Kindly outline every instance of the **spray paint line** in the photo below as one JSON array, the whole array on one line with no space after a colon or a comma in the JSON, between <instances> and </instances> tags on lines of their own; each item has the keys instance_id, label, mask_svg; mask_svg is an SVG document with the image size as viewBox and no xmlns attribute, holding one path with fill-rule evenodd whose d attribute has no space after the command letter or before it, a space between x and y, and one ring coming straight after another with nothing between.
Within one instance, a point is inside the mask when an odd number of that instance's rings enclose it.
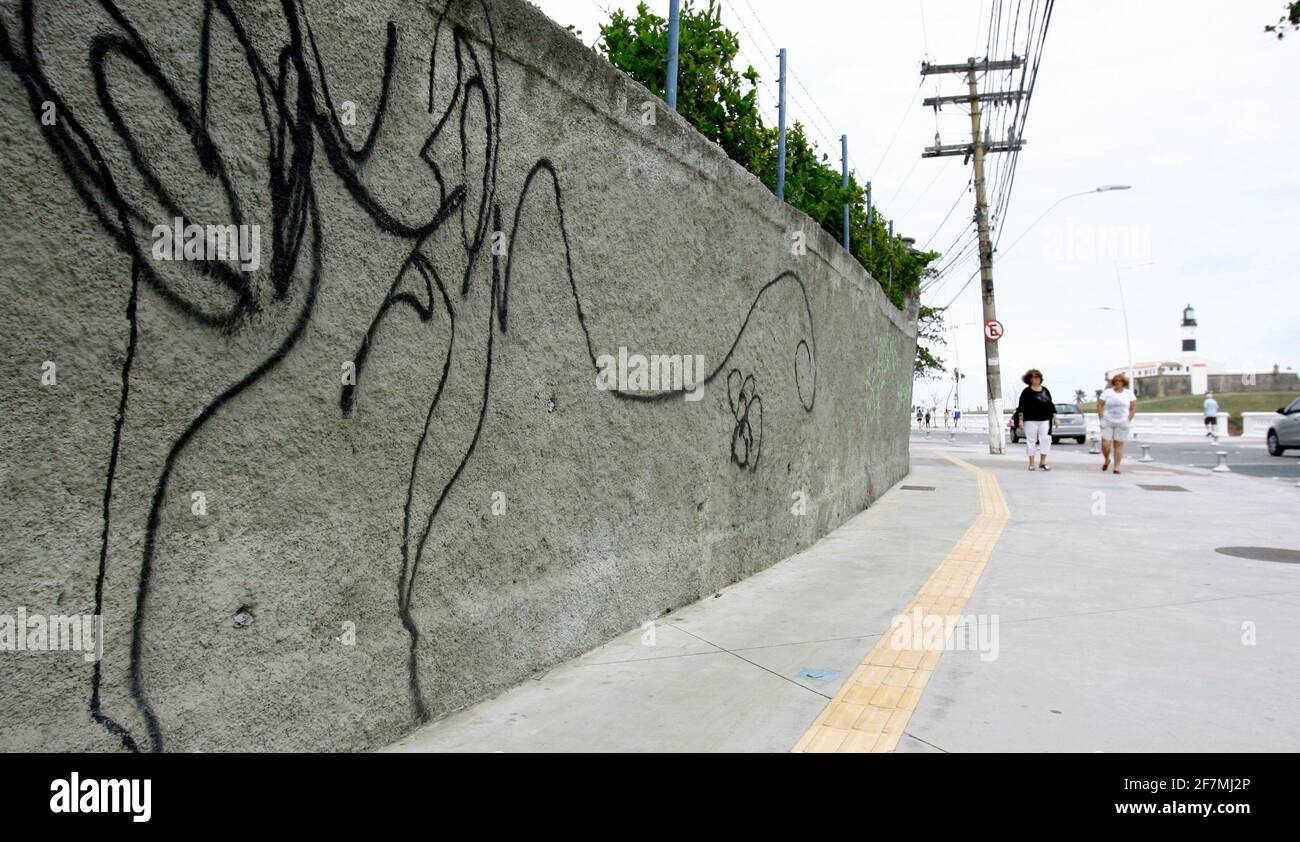
<instances>
[{"instance_id":1,"label":"spray paint line","mask_svg":"<svg viewBox=\"0 0 1300 842\"><path fill-rule=\"evenodd\" d=\"M792 749L795 753L884 753L894 751L942 655L944 644L930 645L931 641L914 639L905 647L895 647L893 634L884 634ZM945 452L943 457L978 476L981 512L900 614L944 617L946 629L958 621L1009 519L1009 508L994 475Z\"/></svg>"}]
</instances>

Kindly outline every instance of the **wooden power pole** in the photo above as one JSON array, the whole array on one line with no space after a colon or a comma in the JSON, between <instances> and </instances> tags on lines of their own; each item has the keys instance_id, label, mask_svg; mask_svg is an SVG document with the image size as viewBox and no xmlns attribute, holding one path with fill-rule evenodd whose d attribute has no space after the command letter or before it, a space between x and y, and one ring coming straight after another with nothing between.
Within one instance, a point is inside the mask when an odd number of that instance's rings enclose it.
<instances>
[{"instance_id":1,"label":"wooden power pole","mask_svg":"<svg viewBox=\"0 0 1300 842\"><path fill-rule=\"evenodd\" d=\"M936 136L936 145L925 149L923 158L962 155L968 160L973 159L984 324L997 321L993 277L993 250L990 236L984 165L986 154L1017 151L1023 146L1023 139L1016 137L996 141L982 137L982 104L986 102L996 105L1016 101L1024 95L1024 91L979 93L978 77L981 72L1019 69L1024 63L1024 58L1014 57L1009 60L994 61L970 59L964 64L940 65L922 64L922 76L963 72L967 77L970 94L929 98L924 101L925 106L938 108L945 103L964 104L969 107L971 119L971 144L940 145ZM1004 432L1002 428L1002 403L998 341L990 339L985 331L986 382L988 398L989 451L994 454L1004 453Z\"/></svg>"}]
</instances>

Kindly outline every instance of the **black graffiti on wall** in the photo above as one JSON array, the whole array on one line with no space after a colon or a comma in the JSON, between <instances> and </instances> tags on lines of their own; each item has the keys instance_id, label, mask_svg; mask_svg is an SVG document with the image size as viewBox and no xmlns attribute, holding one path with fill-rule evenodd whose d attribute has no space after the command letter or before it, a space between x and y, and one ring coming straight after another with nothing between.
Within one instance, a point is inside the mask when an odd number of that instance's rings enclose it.
<instances>
[{"instance_id":1,"label":"black graffiti on wall","mask_svg":"<svg viewBox=\"0 0 1300 842\"><path fill-rule=\"evenodd\" d=\"M184 133L204 175L218 183L226 199L231 221L242 223L241 205L222 157L207 128L207 79L201 83L201 104L198 114L157 65L136 28L110 0L99 3L119 31L94 35L88 54L98 103L114 134L97 140L46 74L36 42L36 2L23 0L19 42L0 19L0 55L23 84L38 122L46 103L53 103L57 119L42 133L82 201L121 250L131 258L131 286L125 309L129 332L103 502L103 530L95 592L95 614L103 614L104 586L109 560L112 499L139 333L137 316L142 281L166 303L204 327L232 331L251 314L267 307L298 308L277 348L236 381L212 397L169 448L162 463L149 510L138 577L129 662L129 687L147 727L150 748L162 750L161 726L146 698L142 650L161 510L176 462L200 428L222 408L279 364L303 335L315 302L320 280L320 228L310 173L313 149L309 79L300 73L294 90L288 90L284 62L274 75L260 63L236 17L221 0L205 4L200 72L206 71L207 41L213 10L225 16L247 56L259 90L262 122L270 141L267 148L268 190L271 196L273 258L270 262L270 293L263 301L251 276L219 261L182 263L166 278L141 248L141 232L159 218L186 217L183 191L168 190L141 150L113 96L108 60L126 61L153 86L162 105ZM141 749L140 740L101 709L102 662L94 663L90 715L131 750ZM109 166L101 144L120 143L145 189L141 192L124 188ZM206 305L187 272L214 283L234 297L224 308Z\"/></svg>"},{"instance_id":2,"label":"black graffiti on wall","mask_svg":"<svg viewBox=\"0 0 1300 842\"><path fill-rule=\"evenodd\" d=\"M89 38L88 53L99 114L84 123L51 78L39 48L37 1L23 0L14 32L0 15L0 55L25 88L36 120L70 183L112 241L131 259L130 288L124 306L128 334L105 482L95 612L103 614L108 567L128 563L112 558L112 508L140 336L138 313L146 289L199 328L232 335L245 331L272 331L269 354L243 363L243 372L210 397L165 451L149 506L136 582L129 665L129 692L147 733L135 733L103 709L101 664L93 665L89 714L129 750L164 750L163 728L148 697L145 641L163 512L176 466L205 424L267 376L294 350L310 324L321 286L324 237L313 174L317 143L330 173L381 233L410 244L352 357L355 381L340 390L339 407L344 418L362 411L370 361L384 350L384 335L399 319L413 319L446 347L438 382L414 443L402 519L397 596L400 622L410 638L408 666L410 699L416 720L427 719L428 708L421 689L415 595L438 515L480 442L490 403L496 334L508 332L510 291L528 209L552 207L573 305L594 373L597 355L577 283L559 171L546 157L534 160L514 201L509 230L505 230L497 177L501 151L501 93L491 7L487 0L454 0L435 15L428 62L430 129L409 177L419 181L421 164L438 197L432 211L422 216L373 190L368 177L388 124L402 31L392 20L386 26L380 83L368 132L359 147L348 141L306 1L281 0L287 39L271 59L258 50L231 0L203 0L197 78L183 83L165 73L136 27L112 0L96 0L111 26ZM196 261L159 268L142 245L145 232L161 219L189 218L186 205L197 185L169 182L150 161L113 89L124 65L149 83L157 106L183 134L207 185L219 188L232 223L246 219L240 191L258 190L270 212L272 257L258 273L241 271L222 261ZM795 346L795 389L804 412L812 412L816 393L815 338L808 292L798 274L786 270L759 288L722 359L703 379L707 385L727 370L728 396L735 423L730 458L745 470L756 470L761 450L762 404L749 374L732 395L732 360L760 305L773 289L797 288L807 336ZM464 451L447 466L426 466L429 437L439 435L439 415L475 291L472 280L490 269L485 326L469 334L483 343L482 372L473 378L478 419ZM237 184L211 128L214 112L253 104L214 102L213 55L233 49L242 57L256 102L266 183ZM454 219L459 228L460 264L440 266L430 245ZM486 28L485 38L447 20L451 8L479 9ZM659 402L681 397L678 392L612 392L613 400ZM435 85L443 38L450 38L452 85ZM434 152L449 139L460 146L459 161L442 159ZM493 231L508 235L504 256L485 248ZM53 126L39 124L44 103L54 103L58 118ZM130 173L114 172L108 161L130 160ZM197 88L197 106L182 91Z\"/></svg>"},{"instance_id":3,"label":"black graffiti on wall","mask_svg":"<svg viewBox=\"0 0 1300 842\"><path fill-rule=\"evenodd\" d=\"M762 431L762 398L757 394L754 374L746 376L738 369L732 369L728 374L728 398L735 425L731 436L730 451L731 462L750 471L756 471L761 453Z\"/></svg>"}]
</instances>

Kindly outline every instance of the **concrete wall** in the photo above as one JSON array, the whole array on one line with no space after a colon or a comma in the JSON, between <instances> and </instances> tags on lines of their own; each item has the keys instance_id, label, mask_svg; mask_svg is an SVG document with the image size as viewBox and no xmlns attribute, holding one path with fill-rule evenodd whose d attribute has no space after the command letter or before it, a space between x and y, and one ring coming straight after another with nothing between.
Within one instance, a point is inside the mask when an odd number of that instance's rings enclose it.
<instances>
[{"instance_id":1,"label":"concrete wall","mask_svg":"<svg viewBox=\"0 0 1300 842\"><path fill-rule=\"evenodd\" d=\"M1267 435L1268 430L1283 416L1276 412L1242 412L1242 437L1263 440Z\"/></svg>"},{"instance_id":2,"label":"concrete wall","mask_svg":"<svg viewBox=\"0 0 1300 842\"><path fill-rule=\"evenodd\" d=\"M1216 393L1270 392L1300 391L1300 377L1294 372L1267 372L1239 373L1211 374L1206 376L1205 388ZM1139 397L1155 397L1203 394L1205 390L1194 392L1192 377L1188 375L1162 375L1136 378Z\"/></svg>"},{"instance_id":3,"label":"concrete wall","mask_svg":"<svg viewBox=\"0 0 1300 842\"><path fill-rule=\"evenodd\" d=\"M35 4L34 19L4 2L0 90L3 371L0 387L0 614L103 614L103 659L91 665L77 652L0 651L0 749L98 750L359 749L385 744L416 724L479 700L666 611L704 597L807 546L905 475L914 324L812 221L789 209L661 104L524 2L367 2L103 2ZM597 356L619 351L704 355L704 397L597 389ZM260 265L157 259L154 228L182 215L189 223L259 225ZM806 235L807 254L792 254L793 233Z\"/></svg>"},{"instance_id":4,"label":"concrete wall","mask_svg":"<svg viewBox=\"0 0 1300 842\"><path fill-rule=\"evenodd\" d=\"M1300 377L1294 372L1271 372L1233 373L1208 376L1208 388L1214 392L1230 393L1243 392L1300 392Z\"/></svg>"},{"instance_id":5,"label":"concrete wall","mask_svg":"<svg viewBox=\"0 0 1300 842\"><path fill-rule=\"evenodd\" d=\"M1166 374L1134 378L1136 382L1136 393L1141 398L1147 398L1173 396L1183 396L1192 394L1192 380L1191 375Z\"/></svg>"}]
</instances>

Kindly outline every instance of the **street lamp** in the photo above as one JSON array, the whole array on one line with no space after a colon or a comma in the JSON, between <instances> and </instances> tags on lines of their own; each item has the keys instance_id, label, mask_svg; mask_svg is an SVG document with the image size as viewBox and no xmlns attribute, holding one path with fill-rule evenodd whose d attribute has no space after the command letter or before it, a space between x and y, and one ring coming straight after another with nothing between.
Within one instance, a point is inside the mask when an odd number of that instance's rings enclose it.
<instances>
[{"instance_id":1,"label":"street lamp","mask_svg":"<svg viewBox=\"0 0 1300 842\"><path fill-rule=\"evenodd\" d=\"M1123 303L1122 286L1121 284L1121 308L1105 307L1098 307L1094 309L1105 311L1114 312L1120 312L1123 317L1128 360L1127 373L1130 385L1132 388L1136 389L1133 379L1133 360L1128 322L1126 308Z\"/></svg>"},{"instance_id":2,"label":"street lamp","mask_svg":"<svg viewBox=\"0 0 1300 842\"><path fill-rule=\"evenodd\" d=\"M1136 384L1134 380L1133 363L1133 357L1131 347L1131 341L1127 313L1118 261L1114 261L1114 265L1121 305L1119 309L1123 318L1128 359L1127 374L1130 386L1136 393ZM1128 267L1132 270L1154 265L1154 261L1149 261ZM1098 307L1099 310L1115 311L1115 308L1105 307Z\"/></svg>"},{"instance_id":3,"label":"street lamp","mask_svg":"<svg viewBox=\"0 0 1300 842\"><path fill-rule=\"evenodd\" d=\"M1059 199L1050 206L1027 228L1017 238L1007 249L1001 251L1001 256L1004 260L1007 253L1019 243L1030 230L1049 213L1059 205L1068 199L1091 194L1132 189L1130 185L1103 185L1090 190L1070 194Z\"/></svg>"}]
</instances>

